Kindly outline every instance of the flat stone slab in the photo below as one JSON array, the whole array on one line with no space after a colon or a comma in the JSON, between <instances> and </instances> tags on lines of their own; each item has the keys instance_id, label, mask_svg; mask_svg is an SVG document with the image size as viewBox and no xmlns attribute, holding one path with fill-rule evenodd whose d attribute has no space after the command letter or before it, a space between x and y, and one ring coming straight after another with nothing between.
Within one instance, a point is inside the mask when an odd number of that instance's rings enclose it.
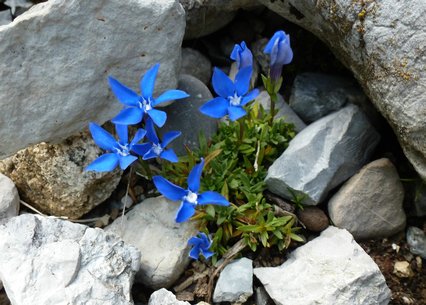
<instances>
[{"instance_id":1,"label":"flat stone slab","mask_svg":"<svg viewBox=\"0 0 426 305\"><path fill-rule=\"evenodd\" d=\"M91 120L101 124L115 116L123 106L116 100L108 86L107 76L112 75L128 86L138 91L140 76L156 63L161 63L155 89L160 93L166 89L175 89L180 61L181 44L185 27L185 13L178 0L128 0L81 1L55 0L36 5L9 24L0 27L0 159L32 144L43 142L59 141L82 130Z\"/></svg>"},{"instance_id":2,"label":"flat stone slab","mask_svg":"<svg viewBox=\"0 0 426 305\"><path fill-rule=\"evenodd\" d=\"M265 181L269 190L274 193L291 200L295 196L301 196L305 205L316 205L324 200L329 191L353 175L368 161L380 139L379 135L374 129L362 111L356 105L349 105L344 108L325 117L313 123L304 129L293 138L288 147L284 152L270 167Z\"/></svg>"},{"instance_id":3,"label":"flat stone slab","mask_svg":"<svg viewBox=\"0 0 426 305\"><path fill-rule=\"evenodd\" d=\"M254 274L262 283L276 305L386 305L390 302L391 293L378 267L371 258L354 240L351 234L345 230L334 227L328 227L321 235L305 245L298 248L290 254L288 260L279 267L259 268L254 268Z\"/></svg>"},{"instance_id":4,"label":"flat stone slab","mask_svg":"<svg viewBox=\"0 0 426 305\"><path fill-rule=\"evenodd\" d=\"M25 214L13 218L0 228L0 276L9 299L13 305L57 305L76 304L99 305L133 305L131 290L134 276L140 265L140 253L136 248L127 245L119 238L100 229L95 229L55 218L51 218L30 214Z\"/></svg>"}]
</instances>

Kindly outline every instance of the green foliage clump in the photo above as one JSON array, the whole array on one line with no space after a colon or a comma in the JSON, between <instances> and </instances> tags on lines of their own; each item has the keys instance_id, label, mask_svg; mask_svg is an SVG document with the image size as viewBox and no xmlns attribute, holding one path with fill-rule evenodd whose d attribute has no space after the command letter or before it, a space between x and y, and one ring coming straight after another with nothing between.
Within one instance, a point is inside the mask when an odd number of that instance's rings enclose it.
<instances>
[{"instance_id":1,"label":"green foliage clump","mask_svg":"<svg viewBox=\"0 0 426 305\"><path fill-rule=\"evenodd\" d=\"M180 162L163 164L163 176L178 185L184 185L190 169L198 162L201 157L205 158L204 174L200 190L210 190L219 192L229 200L232 206L226 207L211 205L200 207L194 219L198 219L202 230L206 232L215 232L211 249L220 257L233 243L242 238L254 252L260 244L264 247L276 246L281 250L287 248L292 240L303 241L301 237L296 234L300 228L296 227L296 219L291 213L283 216L277 216L274 212L273 206L266 202L263 193L266 188L264 180L269 166L287 147L289 142L295 135L294 126L281 120L272 120L269 112L265 112L262 107L255 103L250 107L248 116L234 122L221 122L217 133L209 143L200 135L200 149L193 151L188 151L188 155L179 159Z\"/></svg>"}]
</instances>

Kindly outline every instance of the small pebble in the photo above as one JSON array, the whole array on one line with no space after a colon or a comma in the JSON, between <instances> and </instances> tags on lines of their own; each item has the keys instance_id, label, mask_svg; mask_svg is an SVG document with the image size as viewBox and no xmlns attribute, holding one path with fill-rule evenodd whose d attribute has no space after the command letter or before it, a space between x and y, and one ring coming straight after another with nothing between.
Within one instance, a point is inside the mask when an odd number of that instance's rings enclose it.
<instances>
[{"instance_id":1,"label":"small pebble","mask_svg":"<svg viewBox=\"0 0 426 305\"><path fill-rule=\"evenodd\" d=\"M414 254L415 255L419 255L423 258L426 259L426 236L423 230L420 229L416 227L409 227L407 231L406 237L408 245L409 245L410 252Z\"/></svg>"},{"instance_id":2,"label":"small pebble","mask_svg":"<svg viewBox=\"0 0 426 305\"><path fill-rule=\"evenodd\" d=\"M305 225L307 229L313 232L321 232L326 229L329 225L329 220L325 213L320 209L317 207L305 207L304 210L299 210L297 214L301 222Z\"/></svg>"},{"instance_id":3,"label":"small pebble","mask_svg":"<svg viewBox=\"0 0 426 305\"><path fill-rule=\"evenodd\" d=\"M128 195L126 195L121 198L121 202L122 206L124 205L127 207L125 208L130 208L132 206L133 202L132 198Z\"/></svg>"},{"instance_id":4,"label":"small pebble","mask_svg":"<svg viewBox=\"0 0 426 305\"><path fill-rule=\"evenodd\" d=\"M393 273L397 275L397 276L401 278L405 278L412 277L414 274L410 266L409 262L405 261L397 261L394 266L394 268Z\"/></svg>"}]
</instances>

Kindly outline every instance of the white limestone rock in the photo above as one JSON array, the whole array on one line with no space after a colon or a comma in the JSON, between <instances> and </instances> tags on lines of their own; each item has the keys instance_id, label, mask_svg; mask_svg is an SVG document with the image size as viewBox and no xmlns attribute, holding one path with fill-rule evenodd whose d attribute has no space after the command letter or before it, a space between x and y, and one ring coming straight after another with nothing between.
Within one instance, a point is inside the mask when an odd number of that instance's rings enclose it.
<instances>
[{"instance_id":1,"label":"white limestone rock","mask_svg":"<svg viewBox=\"0 0 426 305\"><path fill-rule=\"evenodd\" d=\"M374 161L366 165L355 175L348 180L330 200L328 204L328 211L333 224L337 227L347 229L357 240L378 238L390 236L404 229L406 222L406 217L403 207L404 189L396 169L389 159L384 158Z\"/></svg>"},{"instance_id":2,"label":"white limestone rock","mask_svg":"<svg viewBox=\"0 0 426 305\"><path fill-rule=\"evenodd\" d=\"M122 237L124 241L137 247L142 252L141 261L141 267L136 280L154 289L171 286L179 277L189 262L189 258L188 253L189 249L187 243L188 239L197 233L195 222L176 223L174 219L180 203L167 200L161 196L159 197L149 198L137 205L128 213L125 216L122 228L122 219L118 218L109 226L105 230L116 233Z\"/></svg>"},{"instance_id":3,"label":"white limestone rock","mask_svg":"<svg viewBox=\"0 0 426 305\"><path fill-rule=\"evenodd\" d=\"M115 116L123 106L116 100L108 86L107 76L112 75L128 86L138 91L140 76L156 63L161 63L155 91L159 93L166 89L174 89L176 85L180 61L181 44L185 27L185 14L178 0L110 0L100 1L52 0L34 6L11 23L0 27L0 138L0 159L32 144L61 140L82 130L91 120L101 124Z\"/></svg>"},{"instance_id":4,"label":"white limestone rock","mask_svg":"<svg viewBox=\"0 0 426 305\"><path fill-rule=\"evenodd\" d=\"M20 200L18 192L15 185L11 179L4 175L0 174L0 225L8 221L8 219L18 215L19 210Z\"/></svg>"},{"instance_id":5,"label":"white limestone rock","mask_svg":"<svg viewBox=\"0 0 426 305\"><path fill-rule=\"evenodd\" d=\"M140 261L140 253L136 248L127 245L119 238L100 229L89 228L85 226L54 218L50 218L29 214L12 218L7 224L0 226L0 276L9 299L13 305L55 305L76 304L99 305L134 305L130 294L134 276L139 267Z\"/></svg>"},{"instance_id":6,"label":"white limestone rock","mask_svg":"<svg viewBox=\"0 0 426 305\"><path fill-rule=\"evenodd\" d=\"M148 305L190 305L190 303L185 301L181 301L177 300L175 295L171 292L164 288L161 289L156 291L151 294Z\"/></svg>"},{"instance_id":7,"label":"white limestone rock","mask_svg":"<svg viewBox=\"0 0 426 305\"><path fill-rule=\"evenodd\" d=\"M289 199L293 199L292 192L304 197L303 204L310 205L316 205L324 200L329 191L350 177L368 161L380 139L379 135L371 125L366 117L356 105L349 105L344 108L325 117L313 123L298 133L281 156L272 164L265 179L268 189L272 192Z\"/></svg>"},{"instance_id":8,"label":"white limestone rock","mask_svg":"<svg viewBox=\"0 0 426 305\"><path fill-rule=\"evenodd\" d=\"M391 293L378 267L371 258L354 240L350 233L345 230L334 227L328 227L319 237L295 250L284 264L278 267L254 268L254 274L262 283L276 305L375 305L386 305L390 302Z\"/></svg>"}]
</instances>

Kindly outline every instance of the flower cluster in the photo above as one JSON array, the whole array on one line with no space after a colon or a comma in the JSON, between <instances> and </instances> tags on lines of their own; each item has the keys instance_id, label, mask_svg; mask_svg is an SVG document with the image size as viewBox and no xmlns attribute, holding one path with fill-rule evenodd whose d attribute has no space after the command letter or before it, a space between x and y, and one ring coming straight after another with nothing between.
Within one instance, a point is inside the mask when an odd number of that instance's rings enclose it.
<instances>
[{"instance_id":1,"label":"flower cluster","mask_svg":"<svg viewBox=\"0 0 426 305\"><path fill-rule=\"evenodd\" d=\"M178 158L173 149L167 149L168 145L182 133L178 131L172 131L164 134L161 141L157 135L155 126L161 128L167 121L167 113L154 107L168 101L182 99L189 96L186 92L179 90L168 90L156 98L154 96L154 86L160 65L156 64L147 71L140 81L140 95L111 76L107 79L112 91L118 100L125 107L110 121L114 123L118 140L100 126L94 123L89 123L89 129L96 144L107 152L99 157L87 166L86 170L102 172L114 170L118 165L123 171L140 157L144 160L159 158L172 162L178 162ZM212 80L213 89L218 96L207 102L199 108L203 114L215 118L221 118L227 115L232 122L248 114L243 107L258 97L259 89L249 89L253 71L253 55L244 42L234 46L230 58L236 62L238 70L234 81L218 68L214 69ZM153 176L153 181L158 191L168 199L182 202L174 219L179 223L189 220L195 213L196 207L208 204L224 206L230 206L229 201L219 193L211 191L200 192L201 178L205 160L201 157L201 162L193 167L187 179L187 189L178 186L160 176ZM269 84L281 77L282 66L289 63L293 56L289 41L289 36L282 31L278 31L266 45L264 52L271 55L271 69L269 75ZM200 233L187 241L193 247L189 256L197 260L201 253L206 259L215 254L209 250L212 244L210 238L204 233ZM128 125L143 124L138 130L129 142ZM148 142L140 143L146 135Z\"/></svg>"}]
</instances>

